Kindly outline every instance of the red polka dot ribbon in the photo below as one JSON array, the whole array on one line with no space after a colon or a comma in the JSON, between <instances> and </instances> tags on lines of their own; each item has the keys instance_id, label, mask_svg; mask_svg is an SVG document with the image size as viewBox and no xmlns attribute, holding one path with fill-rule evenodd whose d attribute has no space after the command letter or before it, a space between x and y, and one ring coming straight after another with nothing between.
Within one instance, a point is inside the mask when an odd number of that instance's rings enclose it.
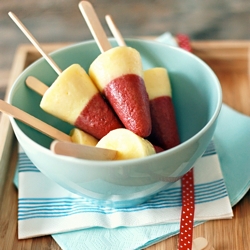
<instances>
[{"instance_id":1,"label":"red polka dot ribbon","mask_svg":"<svg viewBox=\"0 0 250 250\"><path fill-rule=\"evenodd\" d=\"M193 226L195 206L194 186L193 167L189 172L184 175L181 180L182 192L182 206L180 226L179 245L178 249L181 250L192 250L193 236ZM189 38L187 35L183 34L178 34L176 37L177 42L179 46L180 47L190 52L192 50Z\"/></svg>"},{"instance_id":2,"label":"red polka dot ribbon","mask_svg":"<svg viewBox=\"0 0 250 250\"><path fill-rule=\"evenodd\" d=\"M191 52L192 48L191 47L190 41L188 36L184 34L177 34L176 37L177 42L180 48L181 46L181 48L186 50L190 52Z\"/></svg>"},{"instance_id":3,"label":"red polka dot ribbon","mask_svg":"<svg viewBox=\"0 0 250 250\"><path fill-rule=\"evenodd\" d=\"M182 208L180 225L179 246L178 250L192 250L193 234L193 225L195 206L194 188L193 167L189 172L184 175L181 180L182 192Z\"/></svg>"}]
</instances>

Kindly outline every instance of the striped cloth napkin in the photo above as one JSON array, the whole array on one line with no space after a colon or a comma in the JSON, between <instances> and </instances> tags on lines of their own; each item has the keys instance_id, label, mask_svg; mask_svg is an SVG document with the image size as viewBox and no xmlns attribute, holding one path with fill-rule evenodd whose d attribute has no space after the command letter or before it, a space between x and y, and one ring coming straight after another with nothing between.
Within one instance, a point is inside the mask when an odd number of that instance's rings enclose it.
<instances>
[{"instance_id":1,"label":"striped cloth napkin","mask_svg":"<svg viewBox=\"0 0 250 250\"><path fill-rule=\"evenodd\" d=\"M152 199L140 205L130 208L117 208L99 207L83 197L71 193L49 179L38 170L20 148L19 153L19 158L17 166L18 174L18 234L20 239L53 234L95 227L111 228L126 227L135 227L179 222L181 210L181 187L179 180L166 190L159 193ZM232 211L226 188L221 171L217 153L213 142L211 142L203 155L196 163L194 167L195 189L195 221L230 218L233 216Z\"/></svg>"}]
</instances>

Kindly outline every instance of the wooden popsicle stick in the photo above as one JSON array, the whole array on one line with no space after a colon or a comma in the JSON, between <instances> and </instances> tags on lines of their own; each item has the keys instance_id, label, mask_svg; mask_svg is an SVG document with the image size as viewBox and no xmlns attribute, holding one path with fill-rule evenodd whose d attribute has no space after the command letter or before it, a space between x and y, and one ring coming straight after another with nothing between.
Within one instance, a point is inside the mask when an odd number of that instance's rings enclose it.
<instances>
[{"instance_id":1,"label":"wooden popsicle stick","mask_svg":"<svg viewBox=\"0 0 250 250\"><path fill-rule=\"evenodd\" d=\"M110 44L103 28L99 20L93 7L91 3L87 1L81 1L79 4L79 8L91 32L101 52L102 53L112 48L111 44Z\"/></svg>"},{"instance_id":2,"label":"wooden popsicle stick","mask_svg":"<svg viewBox=\"0 0 250 250\"><path fill-rule=\"evenodd\" d=\"M41 54L47 62L48 62L58 75L61 74L62 71L51 57L44 52L46 51L44 51L39 43L26 27L24 25L14 13L10 12L8 13L11 18L30 41Z\"/></svg>"},{"instance_id":3,"label":"wooden popsicle stick","mask_svg":"<svg viewBox=\"0 0 250 250\"><path fill-rule=\"evenodd\" d=\"M30 77L27 77L26 81L26 85L31 89L38 93L39 95L43 96L45 92L46 92L49 87L45 84L36 78L32 76L28 76Z\"/></svg>"},{"instance_id":4,"label":"wooden popsicle stick","mask_svg":"<svg viewBox=\"0 0 250 250\"><path fill-rule=\"evenodd\" d=\"M208 239L206 239L202 237L199 237L195 239L194 238L193 243L192 250L214 250L214 249L211 245L207 240Z\"/></svg>"},{"instance_id":5,"label":"wooden popsicle stick","mask_svg":"<svg viewBox=\"0 0 250 250\"><path fill-rule=\"evenodd\" d=\"M84 150L82 145L70 142L58 141L56 140L52 142L50 149L56 154L70 156L83 159L94 160L114 160L114 159L116 155L117 151L108 149L89 146L84 145Z\"/></svg>"},{"instance_id":6,"label":"wooden popsicle stick","mask_svg":"<svg viewBox=\"0 0 250 250\"><path fill-rule=\"evenodd\" d=\"M44 122L33 116L14 106L13 106L2 100L0 100L0 111L19 120L24 123L32 127L50 137L54 139L71 142L71 137L68 135L55 128Z\"/></svg>"},{"instance_id":7,"label":"wooden popsicle stick","mask_svg":"<svg viewBox=\"0 0 250 250\"><path fill-rule=\"evenodd\" d=\"M113 160L117 152L118 151L100 148L73 143L70 136L66 134L44 122L35 117L12 105L0 99L0 111L6 114L15 118L39 131L53 139L55 139L64 142L68 142L68 144L59 143L59 148L64 150L59 150L59 154L86 159L99 160Z\"/></svg>"},{"instance_id":8,"label":"wooden popsicle stick","mask_svg":"<svg viewBox=\"0 0 250 250\"><path fill-rule=\"evenodd\" d=\"M111 30L111 31L119 46L126 46L126 44L119 30L115 24L111 16L110 15L106 15L105 18L110 30Z\"/></svg>"}]
</instances>

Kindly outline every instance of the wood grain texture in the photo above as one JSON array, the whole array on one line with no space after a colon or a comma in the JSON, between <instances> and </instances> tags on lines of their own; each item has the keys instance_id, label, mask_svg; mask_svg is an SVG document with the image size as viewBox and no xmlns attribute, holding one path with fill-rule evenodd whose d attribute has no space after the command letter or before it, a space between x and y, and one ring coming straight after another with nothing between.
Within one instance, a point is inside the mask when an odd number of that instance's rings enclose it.
<instances>
[{"instance_id":1,"label":"wood grain texture","mask_svg":"<svg viewBox=\"0 0 250 250\"><path fill-rule=\"evenodd\" d=\"M249 72L250 58L250 42L246 41L202 41L198 42L192 42L192 46L193 52L207 62L216 73L221 83L223 91L223 101L240 112L250 116L250 76ZM60 248L51 236L40 237L32 239L22 240L18 240L17 231L17 191L12 182L17 159L17 144L15 140L11 145L11 159L5 166L5 170L6 175L5 180L1 184L4 191L0 201L0 249L7 250L17 249L18 250L59 250ZM248 192L242 200L233 208L234 218L230 220L216 220L207 222L194 228L194 238L199 237L205 237L213 246L217 250L241 250L250 249L250 192ZM30 64L40 56L31 45L21 45L17 52L16 60L14 62L11 75L15 76L21 72L23 68ZM147 248L151 250L177 249L178 241L178 235L172 237ZM45 44L44 47L48 52L66 45L64 44Z\"/></svg>"},{"instance_id":2,"label":"wood grain texture","mask_svg":"<svg viewBox=\"0 0 250 250\"><path fill-rule=\"evenodd\" d=\"M8 166L8 172L6 177L6 181L4 187L4 191L0 205L0 250L26 250L30 249L39 250L59 250L61 249L57 244L52 238L51 236L45 236L45 237L23 240L18 240L17 225L17 191L13 183L13 179L15 171L17 159L17 142L15 141L12 146L13 146L12 151L12 156Z\"/></svg>"}]
</instances>

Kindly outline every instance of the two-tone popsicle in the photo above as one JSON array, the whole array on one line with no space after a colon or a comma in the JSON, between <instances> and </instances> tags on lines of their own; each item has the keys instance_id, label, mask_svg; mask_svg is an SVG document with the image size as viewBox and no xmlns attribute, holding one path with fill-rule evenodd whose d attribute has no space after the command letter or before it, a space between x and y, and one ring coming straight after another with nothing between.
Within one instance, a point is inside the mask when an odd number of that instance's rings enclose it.
<instances>
[{"instance_id":1,"label":"two-tone popsicle","mask_svg":"<svg viewBox=\"0 0 250 250\"><path fill-rule=\"evenodd\" d=\"M53 139L57 140L60 143L68 145L63 151L59 149L59 152L54 152L61 154L74 157L92 160L113 160L116 155L117 151L108 149L100 148L95 147L97 143L97 140L80 130L74 129L70 135L67 134L55 128L39 119L12 105L0 99L0 111L26 124L48 136ZM82 145L76 144L81 141L83 140L84 144Z\"/></svg>"},{"instance_id":2,"label":"two-tone popsicle","mask_svg":"<svg viewBox=\"0 0 250 250\"><path fill-rule=\"evenodd\" d=\"M156 152L160 152L173 147L179 144L179 138L177 125L175 117L175 113L174 108L172 101L172 92L170 83L167 71L165 68L152 68L144 72L144 79L147 91L149 95L150 104L150 108L152 127L152 132L149 138L154 144ZM120 46L127 46L119 30L110 15L106 15L106 20L110 29L116 40Z\"/></svg>"},{"instance_id":3,"label":"two-tone popsicle","mask_svg":"<svg viewBox=\"0 0 250 250\"><path fill-rule=\"evenodd\" d=\"M158 67L160 68L154 68L144 71L144 79L146 87L150 102L150 109L152 124L152 131L149 137L150 141L166 150L178 145L180 142L175 112L173 103L172 98L172 91L170 82L167 70L164 68Z\"/></svg>"},{"instance_id":4,"label":"two-tone popsicle","mask_svg":"<svg viewBox=\"0 0 250 250\"><path fill-rule=\"evenodd\" d=\"M105 96L111 105L125 127L141 137L147 137L151 132L151 122L148 96L146 90L143 78L143 72L141 58L139 52L133 48L129 47L119 47L111 48L111 47L92 6L89 2L85 1L79 2L79 7L86 21L102 52L93 62L90 66L89 71L89 75L98 88Z\"/></svg>"},{"instance_id":5,"label":"two-tone popsicle","mask_svg":"<svg viewBox=\"0 0 250 250\"><path fill-rule=\"evenodd\" d=\"M118 151L115 157L115 160L124 160L131 159L140 158L155 154L156 152L154 147L148 140L141 137L129 130L124 128L119 128L121 129L115 129L110 132L105 136L97 143L96 147L109 149Z\"/></svg>"},{"instance_id":6,"label":"two-tone popsicle","mask_svg":"<svg viewBox=\"0 0 250 250\"><path fill-rule=\"evenodd\" d=\"M89 75L98 88L106 97L125 127L141 137L147 137L151 132L151 122L148 96L143 78L143 71L139 52L130 47L115 47L98 56L90 66L89 71Z\"/></svg>"},{"instance_id":7,"label":"two-tone popsicle","mask_svg":"<svg viewBox=\"0 0 250 250\"><path fill-rule=\"evenodd\" d=\"M38 42L34 37L16 16L10 12L9 15L36 48L59 75L53 84L45 92L41 101L40 105L43 110L71 124L97 138L100 139L110 131L114 129L124 127L110 106L102 97L100 93L84 69L78 64L74 64L70 66L62 72L62 71L50 56L45 53Z\"/></svg>"},{"instance_id":8,"label":"two-tone popsicle","mask_svg":"<svg viewBox=\"0 0 250 250\"><path fill-rule=\"evenodd\" d=\"M103 98L98 90L83 68L77 64L73 64L61 73L52 85L45 93L40 103L40 107L45 111L67 122L99 139L101 138L113 129L124 127L123 126L107 102Z\"/></svg>"}]
</instances>

